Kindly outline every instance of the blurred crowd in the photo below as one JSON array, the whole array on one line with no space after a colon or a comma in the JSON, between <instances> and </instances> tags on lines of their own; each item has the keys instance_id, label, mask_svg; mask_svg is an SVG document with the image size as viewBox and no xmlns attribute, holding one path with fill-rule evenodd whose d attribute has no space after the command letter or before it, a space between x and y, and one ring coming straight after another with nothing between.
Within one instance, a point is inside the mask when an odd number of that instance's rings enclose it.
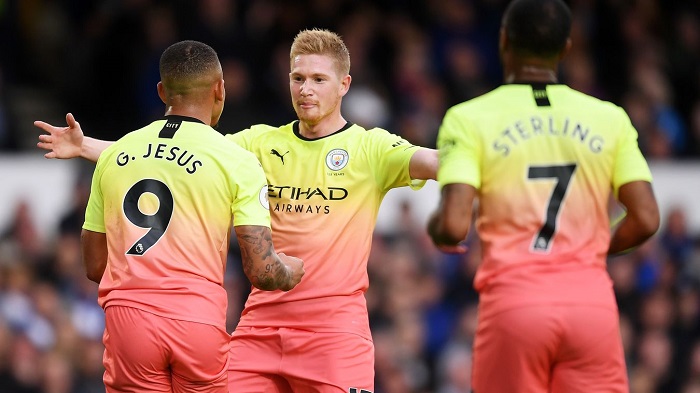
<instances>
[{"instance_id":1,"label":"blurred crowd","mask_svg":"<svg viewBox=\"0 0 700 393\"><path fill-rule=\"evenodd\" d=\"M345 118L366 127L381 126L419 145L434 147L439 125L447 107L495 88L502 79L497 50L498 26L508 0L168 0L0 0L0 151L5 154L34 150L38 132L30 125L35 118L62 124L65 112L72 111L89 135L112 140L163 115L163 106L156 93L159 55L174 41L193 38L210 44L222 57L228 100L218 129L229 134L255 123L282 125L295 119L288 92L289 45L300 28L329 28L343 35L351 54L353 83L343 103ZM700 159L700 4L681 0L570 0L574 16L573 49L562 65L561 80L574 88L625 107L638 131L643 152L650 161ZM39 236L27 204L20 204L10 226L0 229L0 393L101 393L103 312L96 303L96 286L85 278L80 259L79 236L90 181L88 168L74 187L74 203L50 239ZM376 234L369 264L370 284L367 298L376 350L377 393L468 393L477 298L471 283L480 257L478 242L471 241L467 255L442 255L433 246L407 203L394 229ZM700 393L700 243L697 233L689 233L683 208L672 210L659 233L641 249L609 261L622 319L621 329L633 393ZM250 286L241 270L235 239L231 250L226 284L229 295L229 331L234 329Z\"/></svg>"}]
</instances>

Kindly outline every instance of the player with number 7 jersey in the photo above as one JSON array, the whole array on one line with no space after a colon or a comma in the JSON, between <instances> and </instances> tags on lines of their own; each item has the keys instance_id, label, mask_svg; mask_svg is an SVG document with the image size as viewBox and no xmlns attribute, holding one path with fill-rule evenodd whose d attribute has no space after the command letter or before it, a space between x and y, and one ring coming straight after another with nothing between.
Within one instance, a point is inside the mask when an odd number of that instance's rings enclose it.
<instances>
[{"instance_id":1,"label":"player with number 7 jersey","mask_svg":"<svg viewBox=\"0 0 700 393\"><path fill-rule=\"evenodd\" d=\"M521 269L546 269L554 263L560 269L567 265L574 269L605 269L606 255L610 240L608 209L611 191L617 191L620 185L634 180L651 181L651 173L637 146L637 134L625 113L619 107L582 94L560 84L536 84L525 83L504 85L486 95L454 107L446 115L439 133L440 161L439 184L467 183L479 190L477 228L483 249L483 261L476 275L474 285L483 295L481 301L483 312L491 314L524 302L537 302L535 292L524 298L499 297L492 300L490 289L498 287L503 280L523 279L523 284L532 285L537 276L524 275ZM592 303L596 302L594 292L586 291L585 298ZM583 295L562 291L561 302L568 296ZM547 98L547 103L538 103L537 96ZM482 306L491 301L495 302L494 307Z\"/></svg>"},{"instance_id":2,"label":"player with number 7 jersey","mask_svg":"<svg viewBox=\"0 0 700 393\"><path fill-rule=\"evenodd\" d=\"M525 392L577 393L629 391L616 302L612 281L606 270L607 257L643 243L659 228L658 208L651 185L651 172L637 144L637 133L624 109L558 83L558 64L571 47L571 11L563 0L511 0L501 21L499 52L503 67L504 85L449 109L438 132L440 202L427 227L435 245L448 248L465 239L471 226L473 205L478 201L476 227L482 250L482 260L473 283L479 294L478 322L474 342L472 389L478 393ZM608 212L614 196L627 212L613 233Z\"/></svg>"},{"instance_id":3,"label":"player with number 7 jersey","mask_svg":"<svg viewBox=\"0 0 700 393\"><path fill-rule=\"evenodd\" d=\"M445 116L438 137L440 156L439 182L442 187L463 184L473 187L478 196L478 213L476 227L482 247L482 262L475 275L474 286L479 293L479 328L475 344L475 356L478 361L474 376L476 386L488 386L500 362L528 362L547 356L544 349L558 337L577 337L580 341L571 340L570 344L576 346L592 338L586 331L610 329L612 333L598 339L622 360L618 331L611 328L618 314L611 281L606 271L606 259L611 237L608 203L622 185L635 181L651 182L650 171L637 145L637 133L621 108L585 95L560 84L516 83L502 86L482 96L451 108ZM507 326L516 327L525 339L521 348L501 339ZM560 331L556 326L564 320L571 335L547 335L543 332ZM523 321L531 318L535 322L531 331ZM538 317L539 307L547 307L549 312ZM611 369L624 370L624 364L616 363ZM587 325L571 324L571 320L586 321ZM611 319L599 318L598 313L606 313ZM528 361L515 359L529 353Z\"/></svg>"}]
</instances>

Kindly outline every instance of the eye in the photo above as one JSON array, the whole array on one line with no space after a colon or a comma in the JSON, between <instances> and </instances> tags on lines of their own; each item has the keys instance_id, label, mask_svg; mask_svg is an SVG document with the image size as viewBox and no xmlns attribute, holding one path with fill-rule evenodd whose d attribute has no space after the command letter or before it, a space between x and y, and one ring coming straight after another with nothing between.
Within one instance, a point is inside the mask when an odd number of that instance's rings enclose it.
<instances>
[{"instance_id":1,"label":"eye","mask_svg":"<svg viewBox=\"0 0 700 393\"><path fill-rule=\"evenodd\" d=\"M320 77L316 77L318 78L315 78L315 82L317 83L321 83L325 81L325 79Z\"/></svg>"}]
</instances>

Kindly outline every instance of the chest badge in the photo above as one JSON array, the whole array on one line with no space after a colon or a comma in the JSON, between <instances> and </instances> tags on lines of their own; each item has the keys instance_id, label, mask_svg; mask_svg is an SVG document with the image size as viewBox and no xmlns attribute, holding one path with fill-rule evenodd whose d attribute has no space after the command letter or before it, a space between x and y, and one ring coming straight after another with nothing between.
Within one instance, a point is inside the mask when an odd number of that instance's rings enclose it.
<instances>
[{"instance_id":1,"label":"chest badge","mask_svg":"<svg viewBox=\"0 0 700 393\"><path fill-rule=\"evenodd\" d=\"M343 149L333 149L327 154L326 159L326 164L329 169L336 171L343 169L347 164L349 160L349 156L347 151Z\"/></svg>"}]
</instances>

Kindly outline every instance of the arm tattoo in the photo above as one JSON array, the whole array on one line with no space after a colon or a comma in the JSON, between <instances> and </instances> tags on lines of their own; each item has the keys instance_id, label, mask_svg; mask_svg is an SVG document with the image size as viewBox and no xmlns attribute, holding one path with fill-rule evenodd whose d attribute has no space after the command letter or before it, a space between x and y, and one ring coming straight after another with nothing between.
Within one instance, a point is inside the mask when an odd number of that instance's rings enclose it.
<instances>
[{"instance_id":1,"label":"arm tattoo","mask_svg":"<svg viewBox=\"0 0 700 393\"><path fill-rule=\"evenodd\" d=\"M275 253L269 228L258 226L240 226L235 228L241 250L241 254L244 272L253 286L263 290L271 290L287 288L291 282L291 272Z\"/></svg>"}]
</instances>

